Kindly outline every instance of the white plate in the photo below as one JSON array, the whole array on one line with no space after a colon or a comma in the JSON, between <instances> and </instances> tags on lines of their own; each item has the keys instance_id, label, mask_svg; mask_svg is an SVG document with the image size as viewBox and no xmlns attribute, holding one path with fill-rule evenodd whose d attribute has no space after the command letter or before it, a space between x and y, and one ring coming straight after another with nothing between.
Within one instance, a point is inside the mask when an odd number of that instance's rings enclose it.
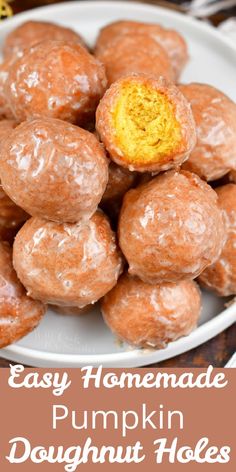
<instances>
[{"instance_id":1,"label":"white plate","mask_svg":"<svg viewBox=\"0 0 236 472\"><path fill-rule=\"evenodd\" d=\"M126 345L121 346L114 338L102 321L101 315L95 310L89 314L79 318L59 316L49 311L42 323L35 331L17 343L1 351L1 356L16 361L39 367L62 367L103 364L104 366L129 367L140 366L170 358L202 344L222 331L236 321L236 303L224 310L224 301L210 294L203 294L203 310L200 325L191 335L170 344L167 349L156 351L147 351L132 349ZM161 8L128 2L82 2L78 1L41 8L21 14L1 24L0 33L0 42L5 35L20 23L30 19L53 21L73 28L82 34L91 45L101 26L117 19L129 19L147 22L156 22L180 31L188 41L191 59L183 75L183 81L196 81L205 82L216 86L229 95L232 99L236 100L236 50L229 41L222 36L219 32L205 24L185 16Z\"/></svg>"}]
</instances>

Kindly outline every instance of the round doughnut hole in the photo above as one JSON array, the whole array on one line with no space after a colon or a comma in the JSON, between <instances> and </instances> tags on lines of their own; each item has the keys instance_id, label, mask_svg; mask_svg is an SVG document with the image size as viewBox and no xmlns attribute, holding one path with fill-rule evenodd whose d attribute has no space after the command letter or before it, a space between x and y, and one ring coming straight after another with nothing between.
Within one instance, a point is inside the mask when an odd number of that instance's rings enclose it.
<instances>
[{"instance_id":1,"label":"round doughnut hole","mask_svg":"<svg viewBox=\"0 0 236 472\"><path fill-rule=\"evenodd\" d=\"M170 154L180 146L182 138L180 125L175 116L175 111L173 105L167 96L149 86L139 83L125 83L119 95L113 114L114 127L117 133L117 139L119 146L122 150L130 164L138 162L149 163L159 158L162 159L166 154Z\"/></svg>"}]
</instances>

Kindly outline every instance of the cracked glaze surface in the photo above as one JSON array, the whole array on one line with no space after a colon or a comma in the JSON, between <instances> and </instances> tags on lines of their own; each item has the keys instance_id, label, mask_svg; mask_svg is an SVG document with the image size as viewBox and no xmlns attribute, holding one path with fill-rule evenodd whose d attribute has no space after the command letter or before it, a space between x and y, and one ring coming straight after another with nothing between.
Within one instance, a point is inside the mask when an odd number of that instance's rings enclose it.
<instances>
[{"instance_id":1,"label":"cracked glaze surface","mask_svg":"<svg viewBox=\"0 0 236 472\"><path fill-rule=\"evenodd\" d=\"M119 36L129 33L135 36L138 34L144 34L151 37L164 48L168 56L174 70L176 79L179 77L188 59L187 45L183 37L176 31L166 29L157 24L149 24L130 21L117 21L106 26L100 31L96 45L96 49L97 54L102 54L105 49Z\"/></svg>"},{"instance_id":2,"label":"cracked glaze surface","mask_svg":"<svg viewBox=\"0 0 236 472\"><path fill-rule=\"evenodd\" d=\"M145 282L149 283L174 282L186 278L195 278L209 265L215 261L219 256L225 241L225 227L222 213L218 206L216 193L211 187L194 174L183 171L179 173L172 171L155 178L148 183L134 190L130 190L124 198L119 221L119 242L122 250L129 264L129 272L140 277Z\"/></svg>"},{"instance_id":3,"label":"cracked glaze surface","mask_svg":"<svg viewBox=\"0 0 236 472\"><path fill-rule=\"evenodd\" d=\"M226 174L232 169L236 170L236 104L220 91L209 85L192 83L194 84L182 85L179 88L191 104L194 117L196 123L197 139L197 143L184 167L187 170L194 172L208 181L216 180Z\"/></svg>"},{"instance_id":4,"label":"cracked glaze surface","mask_svg":"<svg viewBox=\"0 0 236 472\"><path fill-rule=\"evenodd\" d=\"M74 222L82 218L88 218L95 212L105 190L108 179L108 164L104 150L94 135L78 127L62 121L48 118L49 119L40 119L24 122L13 131L0 152L0 175L3 187L12 200L30 214L34 216L39 216L56 221Z\"/></svg>"},{"instance_id":5,"label":"cracked glaze surface","mask_svg":"<svg viewBox=\"0 0 236 472\"><path fill-rule=\"evenodd\" d=\"M127 274L121 276L117 284L104 298L102 302L102 311L105 321L113 332L122 339L137 346L143 347L164 348L170 342L190 333L196 326L200 315L201 307L201 295L196 283L192 281L181 281L177 284L172 284L152 285L146 284L137 278Z\"/></svg>"},{"instance_id":6,"label":"cracked glaze surface","mask_svg":"<svg viewBox=\"0 0 236 472\"><path fill-rule=\"evenodd\" d=\"M228 184L216 189L219 201L219 205L224 213L227 223L228 228L227 231L227 238L226 243L219 258L214 264L210 266L200 275L199 280L202 285L222 296L236 295L236 185L232 184Z\"/></svg>"},{"instance_id":7,"label":"cracked glaze surface","mask_svg":"<svg viewBox=\"0 0 236 472\"><path fill-rule=\"evenodd\" d=\"M26 223L16 236L14 247L14 266L20 279L32 297L51 304L76 306L82 308L90 303L94 303L108 292L116 283L122 269L122 259L116 244L115 236L110 227L108 220L102 212L98 211L90 220L75 224L58 224L38 218L33 218Z\"/></svg>"},{"instance_id":8,"label":"cracked glaze surface","mask_svg":"<svg viewBox=\"0 0 236 472\"><path fill-rule=\"evenodd\" d=\"M107 82L104 66L81 46L73 42L48 40L40 43L27 50L23 56L15 60L9 70L8 80L5 85L6 96L13 114L18 121L22 121L28 118L35 118L41 116L46 116L80 124L86 123L93 115L98 103L106 88Z\"/></svg>"},{"instance_id":9,"label":"cracked glaze surface","mask_svg":"<svg viewBox=\"0 0 236 472\"><path fill-rule=\"evenodd\" d=\"M7 242L0 242L0 349L16 341L30 332L37 326L46 310L44 306L41 302L33 300L27 296L24 288L18 279L12 265L12 252Z\"/></svg>"}]
</instances>

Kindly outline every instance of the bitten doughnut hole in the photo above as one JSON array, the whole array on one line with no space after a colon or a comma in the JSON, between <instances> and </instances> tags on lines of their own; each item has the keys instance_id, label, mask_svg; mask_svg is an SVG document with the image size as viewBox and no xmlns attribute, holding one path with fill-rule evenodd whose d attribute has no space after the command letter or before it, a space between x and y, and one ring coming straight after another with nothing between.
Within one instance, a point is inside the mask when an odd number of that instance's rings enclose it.
<instances>
[{"instance_id":1,"label":"bitten doughnut hole","mask_svg":"<svg viewBox=\"0 0 236 472\"><path fill-rule=\"evenodd\" d=\"M195 124L189 103L175 85L168 81L163 76L157 79L144 75L131 75L122 78L114 83L106 92L97 109L96 116L96 128L103 143L113 161L122 166L132 171L147 172L158 172L178 167L187 159L196 142Z\"/></svg>"},{"instance_id":2,"label":"bitten doughnut hole","mask_svg":"<svg viewBox=\"0 0 236 472\"><path fill-rule=\"evenodd\" d=\"M8 243L4 242L0 242L0 349L18 340L29 333L35 328L36 328L45 313L46 309L42 303L34 300L27 296L25 289L17 277L12 265L12 252Z\"/></svg>"},{"instance_id":3,"label":"bitten doughnut hole","mask_svg":"<svg viewBox=\"0 0 236 472\"><path fill-rule=\"evenodd\" d=\"M135 83L127 83L123 85L120 93L113 113L114 126L116 130L116 138L120 147L125 155L128 163L151 163L177 150L181 143L182 138L180 125L175 117L174 106L166 96L151 87L147 85Z\"/></svg>"}]
</instances>

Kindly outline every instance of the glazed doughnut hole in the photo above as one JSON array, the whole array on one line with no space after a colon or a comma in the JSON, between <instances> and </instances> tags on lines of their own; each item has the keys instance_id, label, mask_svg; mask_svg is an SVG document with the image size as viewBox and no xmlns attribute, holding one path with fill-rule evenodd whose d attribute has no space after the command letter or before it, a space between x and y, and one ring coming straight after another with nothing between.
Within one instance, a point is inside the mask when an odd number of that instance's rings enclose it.
<instances>
[{"instance_id":1,"label":"glazed doughnut hole","mask_svg":"<svg viewBox=\"0 0 236 472\"><path fill-rule=\"evenodd\" d=\"M33 300L27 296L24 288L18 279L12 265L12 252L9 245L5 242L0 242L0 349L16 341L31 332L38 325L46 311L45 307L41 302Z\"/></svg>"},{"instance_id":2,"label":"glazed doughnut hole","mask_svg":"<svg viewBox=\"0 0 236 472\"><path fill-rule=\"evenodd\" d=\"M25 52L23 56L15 60L9 69L7 82L5 84L5 94L10 107L16 119L21 122L29 118L47 117L56 118L81 125L86 125L93 117L99 101L106 89L107 83L104 66L80 45L74 42L50 40L46 40L34 46Z\"/></svg>"},{"instance_id":3,"label":"glazed doughnut hole","mask_svg":"<svg viewBox=\"0 0 236 472\"><path fill-rule=\"evenodd\" d=\"M12 59L9 59L0 64L0 119L3 120L7 119L8 120L13 120L14 116L7 99L5 92L5 87L8 80L9 70L10 67L12 63Z\"/></svg>"},{"instance_id":4,"label":"glazed doughnut hole","mask_svg":"<svg viewBox=\"0 0 236 472\"><path fill-rule=\"evenodd\" d=\"M232 171L230 172L228 177L229 177L230 182L236 183L236 170L234 171Z\"/></svg>"},{"instance_id":5,"label":"glazed doughnut hole","mask_svg":"<svg viewBox=\"0 0 236 472\"><path fill-rule=\"evenodd\" d=\"M197 176L185 171L180 172L170 171L159 176L147 183L135 189L128 191L124 198L120 215L118 232L120 246L129 264L129 272L147 283L177 282L183 279L194 279L208 266L217 260L225 242L225 226L222 212L218 206L218 198L214 190Z\"/></svg>"},{"instance_id":6,"label":"glazed doughnut hole","mask_svg":"<svg viewBox=\"0 0 236 472\"><path fill-rule=\"evenodd\" d=\"M126 274L121 276L117 284L104 298L101 305L103 316L105 321L114 334L122 340L138 347L163 349L169 343L181 337L189 334L197 325L201 310L201 295L196 283L192 281L182 281L175 284L150 285L143 282L135 277Z\"/></svg>"},{"instance_id":7,"label":"glazed doughnut hole","mask_svg":"<svg viewBox=\"0 0 236 472\"><path fill-rule=\"evenodd\" d=\"M25 50L43 41L48 40L56 40L73 41L85 47L84 41L79 34L68 28L63 27L49 22L31 21L27 21L22 24L13 30L6 38L3 47L3 53L5 58L19 57L22 56Z\"/></svg>"},{"instance_id":8,"label":"glazed doughnut hole","mask_svg":"<svg viewBox=\"0 0 236 472\"><path fill-rule=\"evenodd\" d=\"M33 218L26 222L16 236L14 244L14 264L18 277L26 288L29 295L46 303L82 308L89 304L94 303L107 293L116 284L123 267L122 257L117 247L115 236L110 227L108 220L102 212L98 211L90 220L74 224L58 224L38 218Z\"/></svg>"},{"instance_id":9,"label":"glazed doughnut hole","mask_svg":"<svg viewBox=\"0 0 236 472\"><path fill-rule=\"evenodd\" d=\"M129 34L119 36L109 45L106 48L102 53L98 53L96 57L104 64L109 85L124 76L136 73L136 74L140 74L144 73L151 77L158 78L159 76L163 76L170 80L174 80L174 72L166 52L160 44L156 42L153 38L147 35L139 34Z\"/></svg>"},{"instance_id":10,"label":"glazed doughnut hole","mask_svg":"<svg viewBox=\"0 0 236 472\"><path fill-rule=\"evenodd\" d=\"M210 85L193 83L192 84L182 85L179 88L191 105L196 125L197 137L197 142L195 147L192 151L189 158L183 167L187 170L194 172L207 181L214 181L224 176L231 170L236 170L236 104L220 91Z\"/></svg>"},{"instance_id":11,"label":"glazed doughnut hole","mask_svg":"<svg viewBox=\"0 0 236 472\"><path fill-rule=\"evenodd\" d=\"M23 209L17 206L5 193L2 189L0 184L0 240L4 241L8 241L9 243L13 243L14 238L20 228L26 220L27 220L28 216Z\"/></svg>"},{"instance_id":12,"label":"glazed doughnut hole","mask_svg":"<svg viewBox=\"0 0 236 472\"><path fill-rule=\"evenodd\" d=\"M226 243L219 257L216 262L208 267L200 274L199 279L200 284L219 295L220 296L228 296L236 294L236 230L235 232L236 225L236 184L229 184L218 188L216 190L220 207L224 213L227 224L227 236Z\"/></svg>"},{"instance_id":13,"label":"glazed doughnut hole","mask_svg":"<svg viewBox=\"0 0 236 472\"><path fill-rule=\"evenodd\" d=\"M45 118L27 121L17 127L6 141L0 153L1 164L0 169L0 176L4 190L15 203L20 206L29 214L60 222L75 222L81 219L88 218L95 212L105 190L108 179L108 163L104 150L94 135L78 127L56 119Z\"/></svg>"},{"instance_id":14,"label":"glazed doughnut hole","mask_svg":"<svg viewBox=\"0 0 236 472\"><path fill-rule=\"evenodd\" d=\"M96 127L101 139L109 153L112 160L124 167L142 172L149 171L161 171L176 167L184 162L188 157L196 142L195 125L190 106L184 97L174 85L161 78L157 80L143 76L130 76L119 80L110 87L99 104L96 115Z\"/></svg>"},{"instance_id":15,"label":"glazed doughnut hole","mask_svg":"<svg viewBox=\"0 0 236 472\"><path fill-rule=\"evenodd\" d=\"M118 37L129 34L131 36L135 37L140 34L151 37L153 40L164 48L174 71L176 80L178 79L184 67L188 60L188 50L186 42L181 34L176 31L167 29L157 24L150 24L132 21L117 21L109 24L102 28L98 36L95 48L95 53L98 55L102 55L113 42L117 40Z\"/></svg>"}]
</instances>

